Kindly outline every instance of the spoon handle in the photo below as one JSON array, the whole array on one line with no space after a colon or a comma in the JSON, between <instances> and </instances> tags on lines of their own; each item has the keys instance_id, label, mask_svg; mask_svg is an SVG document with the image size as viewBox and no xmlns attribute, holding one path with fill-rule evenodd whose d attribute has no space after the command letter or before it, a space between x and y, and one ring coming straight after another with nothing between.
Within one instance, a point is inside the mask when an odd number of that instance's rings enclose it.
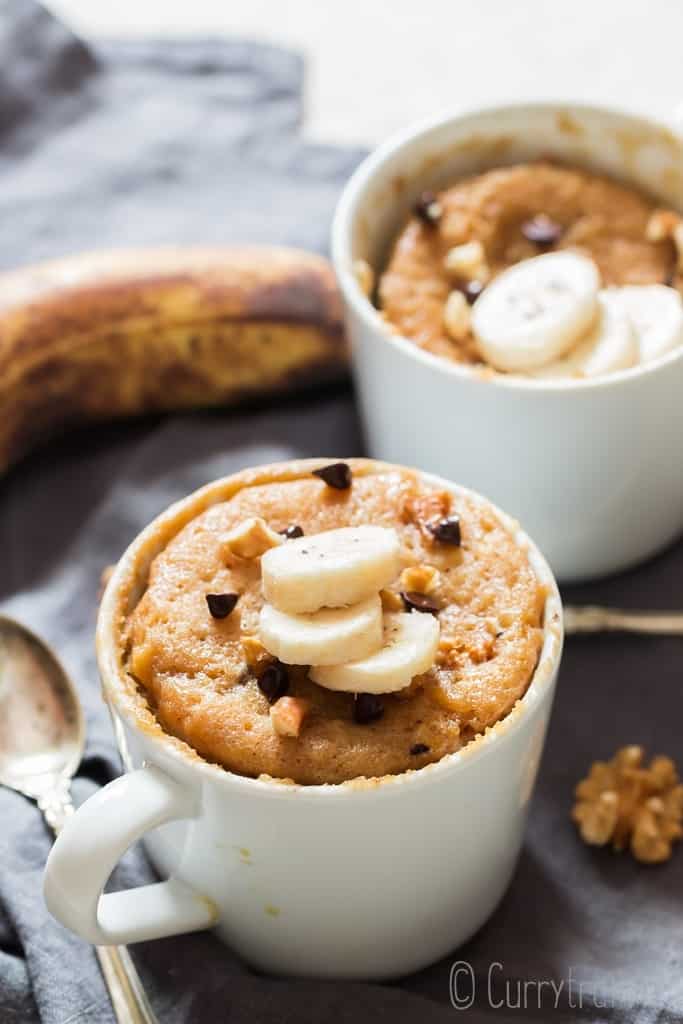
<instances>
[{"instance_id":1,"label":"spoon handle","mask_svg":"<svg viewBox=\"0 0 683 1024\"><path fill-rule=\"evenodd\" d=\"M658 635L672 635L683 636L683 614L674 612L631 611L595 606L565 606L564 611L565 630L568 634L610 631L619 631Z\"/></svg>"},{"instance_id":2,"label":"spoon handle","mask_svg":"<svg viewBox=\"0 0 683 1024\"><path fill-rule=\"evenodd\" d=\"M148 1000L141 979L125 946L95 946L95 951L111 1001L117 1024L159 1024ZM63 778L49 791L38 798L38 804L45 818L55 835L59 834L68 818L74 810L69 791L69 780Z\"/></svg>"},{"instance_id":3,"label":"spoon handle","mask_svg":"<svg viewBox=\"0 0 683 1024\"><path fill-rule=\"evenodd\" d=\"M149 1003L139 975L125 946L96 946L95 950L110 997L118 1024L159 1024Z\"/></svg>"}]
</instances>

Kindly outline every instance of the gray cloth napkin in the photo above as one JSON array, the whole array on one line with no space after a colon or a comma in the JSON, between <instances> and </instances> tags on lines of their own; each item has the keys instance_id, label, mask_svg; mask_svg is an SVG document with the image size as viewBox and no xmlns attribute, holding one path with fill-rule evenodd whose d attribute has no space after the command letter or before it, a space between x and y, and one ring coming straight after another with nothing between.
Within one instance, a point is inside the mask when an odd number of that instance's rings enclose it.
<instances>
[{"instance_id":1,"label":"gray cloth napkin","mask_svg":"<svg viewBox=\"0 0 683 1024\"><path fill-rule=\"evenodd\" d=\"M452 1022L465 1010L473 1023L519 1021L671 1022L683 1019L683 850L667 865L651 868L580 844L568 816L574 784L593 760L630 741L683 758L681 746L683 640L595 637L570 638L525 846L515 878L498 911L474 939L440 963L392 985L276 980L254 973L208 933L137 945L132 951L155 1009L163 1024L402 1021ZM333 204L361 152L309 145L299 138L302 66L297 56L267 46L229 41L123 43L86 47L30 0L0 4L0 266L91 248L142 243L259 241L297 244L324 252ZM145 523L168 504L206 481L249 464L315 454L361 455L363 449L352 395L342 388L247 410L167 417L77 433L32 456L0 483L0 605L54 643L78 686L87 714L88 749L74 789L79 802L121 770L107 716L100 702L92 641L99 576ZM92 950L50 919L41 897L41 872L51 841L36 808L19 796L0 789L0 1024L111 1022L113 1018ZM678 546L639 571L572 592L570 598L633 606L674 607L682 604L683 546ZM143 884L154 877L142 851L134 850L117 871L117 885Z\"/></svg>"}]
</instances>

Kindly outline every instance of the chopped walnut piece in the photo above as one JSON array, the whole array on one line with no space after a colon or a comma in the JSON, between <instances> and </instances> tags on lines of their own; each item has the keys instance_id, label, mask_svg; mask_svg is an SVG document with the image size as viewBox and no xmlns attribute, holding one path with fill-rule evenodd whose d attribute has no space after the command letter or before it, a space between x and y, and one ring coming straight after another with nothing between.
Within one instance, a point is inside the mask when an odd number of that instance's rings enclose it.
<instances>
[{"instance_id":1,"label":"chopped walnut piece","mask_svg":"<svg viewBox=\"0 0 683 1024\"><path fill-rule=\"evenodd\" d=\"M298 737L302 726L311 706L309 701L299 697L282 696L270 707L270 717L274 730L278 735L286 737Z\"/></svg>"},{"instance_id":2,"label":"chopped walnut piece","mask_svg":"<svg viewBox=\"0 0 683 1024\"><path fill-rule=\"evenodd\" d=\"M646 225L645 233L647 241L656 242L672 239L676 228L681 222L681 218L676 212L666 209L655 209L650 216Z\"/></svg>"},{"instance_id":3,"label":"chopped walnut piece","mask_svg":"<svg viewBox=\"0 0 683 1024\"><path fill-rule=\"evenodd\" d=\"M361 290L366 297L370 296L374 287L375 277L373 269L367 261L363 259L356 259L353 264L353 274Z\"/></svg>"},{"instance_id":4,"label":"chopped walnut piece","mask_svg":"<svg viewBox=\"0 0 683 1024\"><path fill-rule=\"evenodd\" d=\"M621 850L628 846L636 859L644 863L659 863L671 857L673 843L683 837L683 788L672 759L661 756L653 758L648 766L643 766L643 750L638 745L622 747L609 762L596 761L592 766L589 775L577 785L575 793L577 799L572 814L584 841L589 844L602 846L610 842L615 850Z\"/></svg>"},{"instance_id":5,"label":"chopped walnut piece","mask_svg":"<svg viewBox=\"0 0 683 1024\"><path fill-rule=\"evenodd\" d=\"M403 602L399 594L388 589L382 589L380 592L380 596L383 610L388 612L403 611L404 607Z\"/></svg>"},{"instance_id":6,"label":"chopped walnut piece","mask_svg":"<svg viewBox=\"0 0 683 1024\"><path fill-rule=\"evenodd\" d=\"M401 506L401 516L404 522L411 522L418 526L427 541L433 542L434 538L429 525L447 516L450 512L452 496L447 490L433 491L423 493L411 494L405 497Z\"/></svg>"},{"instance_id":7,"label":"chopped walnut piece","mask_svg":"<svg viewBox=\"0 0 683 1024\"><path fill-rule=\"evenodd\" d=\"M485 283L491 274L486 259L484 247L480 241L476 240L455 246L447 251L444 261L444 269L450 274L466 280L477 280Z\"/></svg>"},{"instance_id":8,"label":"chopped walnut piece","mask_svg":"<svg viewBox=\"0 0 683 1024\"><path fill-rule=\"evenodd\" d=\"M440 580L440 573L435 567L425 564L418 565L406 568L402 572L400 578L400 588L402 591L415 592L427 594L433 591L438 587Z\"/></svg>"},{"instance_id":9,"label":"chopped walnut piece","mask_svg":"<svg viewBox=\"0 0 683 1024\"><path fill-rule=\"evenodd\" d=\"M471 315L469 303L461 291L455 290L450 292L444 307L443 318L443 323L446 331L452 340L459 341L466 339L470 329Z\"/></svg>"},{"instance_id":10,"label":"chopped walnut piece","mask_svg":"<svg viewBox=\"0 0 683 1024\"><path fill-rule=\"evenodd\" d=\"M246 520L230 532L225 538L225 547L233 554L246 559L252 559L260 556L266 551L285 542L285 538L270 528L266 522L260 517L254 517Z\"/></svg>"},{"instance_id":11,"label":"chopped walnut piece","mask_svg":"<svg viewBox=\"0 0 683 1024\"><path fill-rule=\"evenodd\" d=\"M274 658L265 648L258 637L254 635L246 634L241 637L241 645L243 650L246 663L249 669L256 674L265 668Z\"/></svg>"}]
</instances>

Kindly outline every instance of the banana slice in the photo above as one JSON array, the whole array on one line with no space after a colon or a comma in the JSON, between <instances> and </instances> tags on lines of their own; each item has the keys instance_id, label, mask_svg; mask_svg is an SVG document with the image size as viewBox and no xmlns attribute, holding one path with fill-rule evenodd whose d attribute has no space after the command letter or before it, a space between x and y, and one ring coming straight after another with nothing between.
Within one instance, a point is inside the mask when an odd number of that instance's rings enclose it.
<instances>
[{"instance_id":1,"label":"banana slice","mask_svg":"<svg viewBox=\"0 0 683 1024\"><path fill-rule=\"evenodd\" d=\"M285 664L298 665L337 665L345 659L354 660L365 658L381 648L383 636L381 599L378 594L348 608L325 608L313 613L295 615L283 612L268 604L263 605L260 615L260 641L267 650Z\"/></svg>"},{"instance_id":2,"label":"banana slice","mask_svg":"<svg viewBox=\"0 0 683 1024\"><path fill-rule=\"evenodd\" d=\"M598 316L587 334L567 356L529 374L534 377L544 379L574 377L592 378L631 367L639 361L639 349L637 337L631 321L620 302L615 300L612 288L600 292L598 298Z\"/></svg>"},{"instance_id":3,"label":"banana slice","mask_svg":"<svg viewBox=\"0 0 683 1024\"><path fill-rule=\"evenodd\" d=\"M261 561L263 593L267 601L283 611L294 613L313 612L325 607L336 608L354 604L378 592L400 573L400 541L394 529L366 525L356 527L346 527L296 539L266 552Z\"/></svg>"},{"instance_id":4,"label":"banana slice","mask_svg":"<svg viewBox=\"0 0 683 1024\"><path fill-rule=\"evenodd\" d=\"M440 634L438 619L430 614L412 612L408 613L389 613L384 616L383 645L376 653L362 660L326 667L316 665L309 670L310 678L327 689L359 693L386 693L399 691L407 686L415 676L427 671L434 663Z\"/></svg>"},{"instance_id":5,"label":"banana slice","mask_svg":"<svg viewBox=\"0 0 683 1024\"><path fill-rule=\"evenodd\" d=\"M680 293L672 287L656 285L630 285L608 290L610 294L631 319L638 339L640 354L640 362L645 363L655 359L683 343L683 303Z\"/></svg>"},{"instance_id":6,"label":"banana slice","mask_svg":"<svg viewBox=\"0 0 683 1024\"><path fill-rule=\"evenodd\" d=\"M598 269L592 260L571 250L546 254L522 261L504 271L489 284L473 306L471 324L480 353L489 364L502 371L528 371L542 367L564 355L589 328L597 312L597 295L600 283Z\"/></svg>"}]
</instances>

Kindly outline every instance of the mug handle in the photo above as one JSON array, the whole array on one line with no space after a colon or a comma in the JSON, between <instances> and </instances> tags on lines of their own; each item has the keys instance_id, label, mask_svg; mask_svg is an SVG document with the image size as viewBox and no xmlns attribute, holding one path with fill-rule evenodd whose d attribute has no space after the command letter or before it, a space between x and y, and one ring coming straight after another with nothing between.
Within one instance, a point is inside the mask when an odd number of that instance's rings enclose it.
<instances>
[{"instance_id":1,"label":"mug handle","mask_svg":"<svg viewBox=\"0 0 683 1024\"><path fill-rule=\"evenodd\" d=\"M211 901L177 878L109 894L102 893L112 871L129 846L149 830L173 820L195 817L196 809L191 793L154 765L146 765L113 781L87 800L66 822L50 853L45 870L44 893L47 907L57 920L83 938L96 945L121 945L208 928L216 922L217 913Z\"/></svg>"}]
</instances>

